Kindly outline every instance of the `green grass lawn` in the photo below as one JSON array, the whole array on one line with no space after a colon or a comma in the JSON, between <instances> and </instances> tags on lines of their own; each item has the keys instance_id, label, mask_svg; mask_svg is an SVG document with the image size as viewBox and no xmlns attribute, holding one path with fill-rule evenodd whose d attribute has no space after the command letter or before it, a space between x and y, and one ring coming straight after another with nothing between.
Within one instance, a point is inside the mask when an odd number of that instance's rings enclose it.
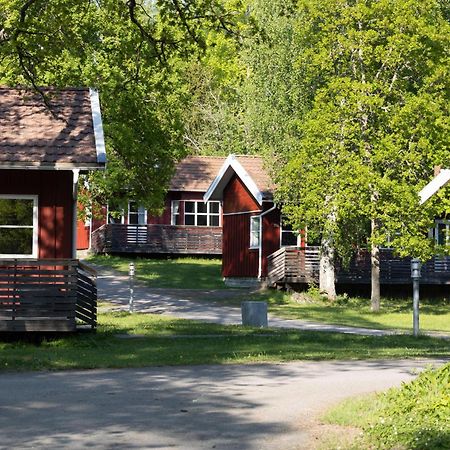
<instances>
[{"instance_id":1,"label":"green grass lawn","mask_svg":"<svg viewBox=\"0 0 450 450\"><path fill-rule=\"evenodd\" d=\"M371 328L407 330L412 330L412 299L398 298L382 298L381 312L375 313L370 310L370 299L355 297L349 298L341 296L334 304L322 299L318 295L305 293L292 295L274 290L270 290L254 294L251 298L264 300L268 302L270 312L276 315L287 318L308 320L317 322ZM450 302L446 299L422 299L420 307L420 329L428 331L439 331L450 332Z\"/></svg>"},{"instance_id":2,"label":"green grass lawn","mask_svg":"<svg viewBox=\"0 0 450 450\"><path fill-rule=\"evenodd\" d=\"M266 329L255 329L239 326L222 326L145 314L109 313L99 315L99 328L97 333L87 333L44 340L38 343L22 342L0 342L0 371L43 370L139 367L159 365L170 365L226 363L282 362L297 360L370 359L379 358L450 357L450 347L448 341L424 337L417 339L407 336L376 337Z\"/></svg>"},{"instance_id":3,"label":"green grass lawn","mask_svg":"<svg viewBox=\"0 0 450 450\"><path fill-rule=\"evenodd\" d=\"M332 324L381 329L412 330L412 298L383 298L381 302L381 312L373 313L370 308L370 300L366 298L341 296L333 304L323 299L314 289L306 293L292 295L271 289L265 291L249 294L247 290L230 291L229 297L221 298L213 297L214 302L221 301L225 304L232 304L239 306L242 300L267 300L270 313L286 318L300 319ZM149 287L190 289L220 289L225 287L220 274L221 261L217 259L206 259L186 258L166 260L162 259L133 259L111 256L93 256L89 260L94 263L115 269L127 274L129 261L135 261L137 278L147 283ZM450 297L439 299L422 298L420 309L420 329L426 331L439 331L450 332ZM208 301L208 298L202 297L198 300Z\"/></svg>"},{"instance_id":4,"label":"green grass lawn","mask_svg":"<svg viewBox=\"0 0 450 450\"><path fill-rule=\"evenodd\" d=\"M221 275L221 259L191 258L167 259L159 259L129 258L106 255L97 255L89 257L88 261L103 266L112 268L127 275L130 262L135 262L136 274L137 279L145 282L149 287L160 288L203 289L221 289L225 288Z\"/></svg>"}]
</instances>

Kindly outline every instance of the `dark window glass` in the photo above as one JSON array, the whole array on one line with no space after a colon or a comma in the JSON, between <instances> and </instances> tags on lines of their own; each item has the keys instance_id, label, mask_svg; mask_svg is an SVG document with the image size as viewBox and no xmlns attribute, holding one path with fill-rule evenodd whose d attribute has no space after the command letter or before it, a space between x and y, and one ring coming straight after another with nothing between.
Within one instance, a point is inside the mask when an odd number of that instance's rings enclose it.
<instances>
[{"instance_id":1,"label":"dark window glass","mask_svg":"<svg viewBox=\"0 0 450 450\"><path fill-rule=\"evenodd\" d=\"M218 214L219 212L219 202L210 202L210 213L213 213Z\"/></svg>"},{"instance_id":2,"label":"dark window glass","mask_svg":"<svg viewBox=\"0 0 450 450\"><path fill-rule=\"evenodd\" d=\"M197 212L200 213L207 213L207 204L202 202L197 202Z\"/></svg>"},{"instance_id":3,"label":"dark window glass","mask_svg":"<svg viewBox=\"0 0 450 450\"><path fill-rule=\"evenodd\" d=\"M207 226L207 215L198 215L197 218L197 225L200 226Z\"/></svg>"},{"instance_id":4,"label":"dark window glass","mask_svg":"<svg viewBox=\"0 0 450 450\"><path fill-rule=\"evenodd\" d=\"M188 201L190 202L185 202L185 212L188 213L195 213L195 202Z\"/></svg>"},{"instance_id":5,"label":"dark window glass","mask_svg":"<svg viewBox=\"0 0 450 450\"><path fill-rule=\"evenodd\" d=\"M284 231L283 229L282 235L282 239L281 246L297 246L297 234L291 231Z\"/></svg>"},{"instance_id":6,"label":"dark window glass","mask_svg":"<svg viewBox=\"0 0 450 450\"><path fill-rule=\"evenodd\" d=\"M33 244L33 229L31 228L22 229L0 228L0 254L5 254L28 255L32 254Z\"/></svg>"},{"instance_id":7,"label":"dark window glass","mask_svg":"<svg viewBox=\"0 0 450 450\"><path fill-rule=\"evenodd\" d=\"M219 226L219 216L210 216L210 226Z\"/></svg>"},{"instance_id":8,"label":"dark window glass","mask_svg":"<svg viewBox=\"0 0 450 450\"><path fill-rule=\"evenodd\" d=\"M185 215L185 225L195 225L195 216L193 215Z\"/></svg>"},{"instance_id":9,"label":"dark window glass","mask_svg":"<svg viewBox=\"0 0 450 450\"><path fill-rule=\"evenodd\" d=\"M33 209L34 203L32 199L0 199L0 225L12 225L33 226Z\"/></svg>"}]
</instances>

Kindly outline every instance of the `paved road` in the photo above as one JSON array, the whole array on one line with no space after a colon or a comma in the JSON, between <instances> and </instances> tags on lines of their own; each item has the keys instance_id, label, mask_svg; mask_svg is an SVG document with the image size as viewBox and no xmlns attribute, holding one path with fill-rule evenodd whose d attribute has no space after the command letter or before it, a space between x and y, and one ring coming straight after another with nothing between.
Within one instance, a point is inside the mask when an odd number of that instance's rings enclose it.
<instances>
[{"instance_id":1,"label":"paved road","mask_svg":"<svg viewBox=\"0 0 450 450\"><path fill-rule=\"evenodd\" d=\"M175 289L161 289L149 288L143 283L135 282L134 291L134 311L170 315L176 317L225 324L241 324L241 313L239 307L227 306L217 301L198 301L198 297L213 299L225 298L237 294L236 290L211 290L207 291ZM97 266L95 266L98 271L98 285L99 299L113 303L119 309L128 309L129 297L129 284L128 277L117 272ZM400 333L392 330L382 330L374 328L366 328L324 324L303 320L282 319L269 314L269 326L273 327L297 329L315 331L324 331L377 336L398 334ZM437 337L450 338L450 333L426 333ZM245 291L239 290L242 296L244 300Z\"/></svg>"},{"instance_id":2,"label":"paved road","mask_svg":"<svg viewBox=\"0 0 450 450\"><path fill-rule=\"evenodd\" d=\"M338 362L300 362L284 364L203 366L42 373L0 374L0 449L118 449L237 449L242 450L312 449L310 431L312 424L320 411L346 397L377 390L382 390L412 378L412 371L427 364L423 361L342 361Z\"/></svg>"}]
</instances>

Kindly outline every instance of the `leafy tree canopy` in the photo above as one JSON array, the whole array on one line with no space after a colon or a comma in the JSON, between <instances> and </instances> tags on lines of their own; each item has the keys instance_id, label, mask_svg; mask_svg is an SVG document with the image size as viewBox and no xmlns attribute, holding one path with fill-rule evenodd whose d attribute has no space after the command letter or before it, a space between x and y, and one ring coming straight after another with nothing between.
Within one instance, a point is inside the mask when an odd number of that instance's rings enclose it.
<instances>
[{"instance_id":1,"label":"leafy tree canopy","mask_svg":"<svg viewBox=\"0 0 450 450\"><path fill-rule=\"evenodd\" d=\"M10 85L26 85L38 90L43 86L91 86L100 90L109 162L106 176L98 173L89 175L89 184L99 200L104 201L113 193L117 201L131 197L155 212L161 205L164 193L173 170L173 163L185 155L183 119L191 97L188 75L193 62L202 58L212 33L228 35L234 33L236 0L230 7L220 1L196 0L192 2L136 0L0 0L0 83Z\"/></svg>"}]
</instances>

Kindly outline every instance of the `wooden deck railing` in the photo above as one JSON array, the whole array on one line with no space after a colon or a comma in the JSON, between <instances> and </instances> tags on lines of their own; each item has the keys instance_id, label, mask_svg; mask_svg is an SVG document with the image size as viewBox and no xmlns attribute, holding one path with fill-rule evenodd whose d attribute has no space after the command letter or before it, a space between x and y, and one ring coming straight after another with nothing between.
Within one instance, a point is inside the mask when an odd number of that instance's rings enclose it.
<instances>
[{"instance_id":1,"label":"wooden deck railing","mask_svg":"<svg viewBox=\"0 0 450 450\"><path fill-rule=\"evenodd\" d=\"M15 259L13 260L0 260L0 331L16 332L33 331L45 332L52 331L76 331L77 321L96 327L96 306L97 300L94 277L87 267L72 259L59 259L31 260Z\"/></svg>"},{"instance_id":2,"label":"wooden deck railing","mask_svg":"<svg viewBox=\"0 0 450 450\"><path fill-rule=\"evenodd\" d=\"M306 247L304 248L282 248L268 257L268 283L317 283L319 279L319 247ZM380 283L385 284L411 284L410 268L411 258L402 258L395 256L391 249L380 249ZM371 280L371 270L370 253L366 251L361 251L353 256L348 267L344 267L341 263L336 263L336 280L340 283L368 284ZM421 282L425 284L450 284L450 257L436 257L423 264Z\"/></svg>"},{"instance_id":3,"label":"wooden deck railing","mask_svg":"<svg viewBox=\"0 0 450 450\"><path fill-rule=\"evenodd\" d=\"M222 227L214 227L175 226L167 225L135 225L107 224L92 232L92 249L97 253L126 253L183 254L209 254L218 255L222 254Z\"/></svg>"}]
</instances>

